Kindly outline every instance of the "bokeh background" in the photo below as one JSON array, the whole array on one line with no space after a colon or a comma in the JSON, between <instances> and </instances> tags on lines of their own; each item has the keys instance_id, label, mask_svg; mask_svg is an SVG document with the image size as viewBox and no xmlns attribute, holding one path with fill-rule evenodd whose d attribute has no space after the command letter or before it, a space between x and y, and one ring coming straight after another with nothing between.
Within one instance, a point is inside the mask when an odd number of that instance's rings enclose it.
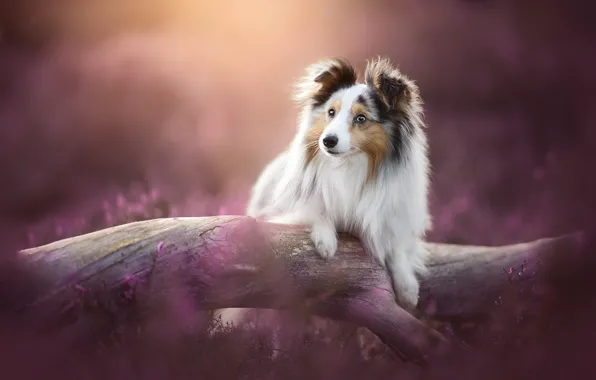
<instances>
[{"instance_id":1,"label":"bokeh background","mask_svg":"<svg viewBox=\"0 0 596 380\"><path fill-rule=\"evenodd\" d=\"M19 249L128 221L165 216L194 216L243 213L249 189L262 167L289 143L295 131L298 110L289 100L291 85L309 63L328 56L345 56L361 71L367 60L378 55L387 56L419 84L425 105L433 173L431 201L435 225L430 240L471 244L504 244L562 234L589 227L595 202L596 110L596 60L594 19L588 5L577 1L481 0L315 0L192 1L188 0L53 0L23 0L0 3L0 235L7 256Z\"/></svg>"},{"instance_id":2,"label":"bokeh background","mask_svg":"<svg viewBox=\"0 0 596 380\"><path fill-rule=\"evenodd\" d=\"M0 213L7 236L43 235L49 223L60 237L78 232L76 222L90 224L89 215L103 212L105 202L118 207L118 194L135 204L142 193L153 194L168 203L166 214L201 215L243 213L248 189L266 162L287 146L295 131L297 110L289 99L291 85L309 63L328 56L347 56L361 71L367 60L377 55L388 56L419 84L425 101L433 171L432 212L436 223L431 240L489 244L500 244L568 232L583 226L586 208L584 196L595 192L585 154L595 150L594 99L596 56L593 47L592 21L585 7L558 1L346 1L226 1L142 0L81 2L61 0L50 6L43 1L27 0L2 5L0 12L0 177L3 183L0 195ZM41 242L29 236L29 245Z\"/></svg>"}]
</instances>

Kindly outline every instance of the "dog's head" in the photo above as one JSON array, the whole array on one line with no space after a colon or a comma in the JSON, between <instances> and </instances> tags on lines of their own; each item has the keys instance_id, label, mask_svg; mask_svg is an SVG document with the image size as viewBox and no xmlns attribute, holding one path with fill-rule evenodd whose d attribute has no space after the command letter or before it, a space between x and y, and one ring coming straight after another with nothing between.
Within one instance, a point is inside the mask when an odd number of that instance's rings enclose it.
<instances>
[{"instance_id":1,"label":"dog's head","mask_svg":"<svg viewBox=\"0 0 596 380\"><path fill-rule=\"evenodd\" d=\"M297 84L294 99L307 110L309 123L305 143L308 161L320 154L336 159L355 154L366 154L369 158L369 168L374 172L386 157L400 158L409 140L423 126L421 118L422 111L418 88L414 83L392 66L388 60L379 58L368 63L365 70L364 83L359 83L356 73L352 65L344 59L335 58L316 63L308 67L305 75Z\"/></svg>"}]
</instances>

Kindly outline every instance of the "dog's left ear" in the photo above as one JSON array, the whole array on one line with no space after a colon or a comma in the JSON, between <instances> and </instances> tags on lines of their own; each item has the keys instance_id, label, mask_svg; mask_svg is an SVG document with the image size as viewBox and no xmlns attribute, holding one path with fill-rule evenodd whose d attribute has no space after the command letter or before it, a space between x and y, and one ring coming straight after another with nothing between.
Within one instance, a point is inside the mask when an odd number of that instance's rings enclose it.
<instances>
[{"instance_id":1,"label":"dog's left ear","mask_svg":"<svg viewBox=\"0 0 596 380\"><path fill-rule=\"evenodd\" d=\"M305 75L295 84L293 98L298 104L303 105L309 104L314 107L322 106L332 95L335 92L342 88L349 87L356 83L357 77L355 70L349 61L345 59L336 57L319 61L307 67Z\"/></svg>"},{"instance_id":2,"label":"dog's left ear","mask_svg":"<svg viewBox=\"0 0 596 380\"><path fill-rule=\"evenodd\" d=\"M418 89L414 82L410 80L399 72L399 70L393 68L389 60L378 58L368 62L365 72L365 81L367 85L375 89L381 96L389 108L395 110L407 105L411 102L418 98Z\"/></svg>"}]
</instances>

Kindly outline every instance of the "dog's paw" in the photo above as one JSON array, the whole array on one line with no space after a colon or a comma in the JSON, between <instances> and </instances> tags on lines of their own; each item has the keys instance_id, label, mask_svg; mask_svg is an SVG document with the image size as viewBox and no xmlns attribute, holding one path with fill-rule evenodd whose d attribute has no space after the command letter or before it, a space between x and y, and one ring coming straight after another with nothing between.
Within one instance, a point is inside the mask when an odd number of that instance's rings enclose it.
<instances>
[{"instance_id":1,"label":"dog's paw","mask_svg":"<svg viewBox=\"0 0 596 380\"><path fill-rule=\"evenodd\" d=\"M404 310L412 311L416 308L419 299L420 285L414 270L409 263L400 256L396 256L387 261L387 267L393 286L396 301Z\"/></svg>"},{"instance_id":2,"label":"dog's paw","mask_svg":"<svg viewBox=\"0 0 596 380\"><path fill-rule=\"evenodd\" d=\"M419 299L419 282L415 280L406 284L403 282L397 287L394 289L396 296L396 300L399 305L406 310L411 311L415 309L418 303Z\"/></svg>"},{"instance_id":3,"label":"dog's paw","mask_svg":"<svg viewBox=\"0 0 596 380\"><path fill-rule=\"evenodd\" d=\"M328 225L324 224L316 224L312 227L311 238L316 250L322 258L328 259L334 256L337 250L338 243L337 236L336 232L334 228Z\"/></svg>"}]
</instances>

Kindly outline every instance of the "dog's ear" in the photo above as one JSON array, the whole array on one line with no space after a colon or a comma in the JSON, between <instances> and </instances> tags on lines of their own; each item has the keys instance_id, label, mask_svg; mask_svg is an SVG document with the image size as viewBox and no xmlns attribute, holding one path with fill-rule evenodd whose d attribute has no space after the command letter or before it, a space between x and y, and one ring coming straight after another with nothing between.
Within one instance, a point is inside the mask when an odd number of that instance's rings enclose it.
<instances>
[{"instance_id":1,"label":"dog's ear","mask_svg":"<svg viewBox=\"0 0 596 380\"><path fill-rule=\"evenodd\" d=\"M388 59L383 59L379 58L368 62L365 72L365 83L377 91L388 107L393 110L398 110L410 104L419 98L417 86L410 80L393 67Z\"/></svg>"},{"instance_id":2,"label":"dog's ear","mask_svg":"<svg viewBox=\"0 0 596 380\"><path fill-rule=\"evenodd\" d=\"M296 82L293 98L299 105L310 105L313 107L317 107L323 104L339 89L349 87L355 84L357 80L357 75L352 65L346 60L342 58L333 58L321 61L307 67L305 75Z\"/></svg>"}]
</instances>

